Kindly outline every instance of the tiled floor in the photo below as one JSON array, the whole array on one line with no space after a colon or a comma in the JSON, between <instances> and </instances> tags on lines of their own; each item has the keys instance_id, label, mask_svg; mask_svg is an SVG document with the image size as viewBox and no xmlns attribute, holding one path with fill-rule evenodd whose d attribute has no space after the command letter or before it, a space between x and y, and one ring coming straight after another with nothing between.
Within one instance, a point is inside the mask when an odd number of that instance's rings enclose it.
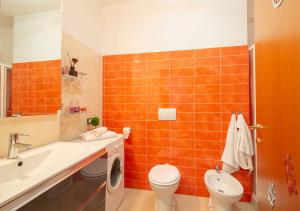
<instances>
[{"instance_id":1,"label":"tiled floor","mask_svg":"<svg viewBox=\"0 0 300 211\"><path fill-rule=\"evenodd\" d=\"M142 190L132 189L126 189L125 198L123 202L117 211L154 211L155 195L153 191ZM177 206L176 211L209 211L208 206L208 198L190 196L177 194L176 197ZM255 210L250 203L239 203L234 207L234 211L255 211Z\"/></svg>"}]
</instances>

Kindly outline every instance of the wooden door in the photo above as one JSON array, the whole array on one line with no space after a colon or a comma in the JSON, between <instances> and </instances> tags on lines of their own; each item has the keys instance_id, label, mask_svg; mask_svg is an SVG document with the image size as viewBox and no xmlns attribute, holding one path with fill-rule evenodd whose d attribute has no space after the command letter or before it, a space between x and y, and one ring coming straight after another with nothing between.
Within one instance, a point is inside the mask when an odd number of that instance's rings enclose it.
<instances>
[{"instance_id":1,"label":"wooden door","mask_svg":"<svg viewBox=\"0 0 300 211\"><path fill-rule=\"evenodd\" d=\"M274 211L296 211L300 210L300 201L299 197L300 193L300 0L284 0L280 7L276 9L272 6L272 0L255 0L255 27L256 65L257 123L261 124L267 128L257 130L257 134L261 142L257 143L258 157L257 171L258 175L257 193L258 197L260 211L264 211L271 210L267 197L269 183L274 183L276 193L277 191ZM298 181L298 196L294 193L289 194L286 178L284 159L285 155L291 155L291 162L294 166L294 171L289 171L291 175L287 178L291 182L293 177Z\"/></svg>"}]
</instances>

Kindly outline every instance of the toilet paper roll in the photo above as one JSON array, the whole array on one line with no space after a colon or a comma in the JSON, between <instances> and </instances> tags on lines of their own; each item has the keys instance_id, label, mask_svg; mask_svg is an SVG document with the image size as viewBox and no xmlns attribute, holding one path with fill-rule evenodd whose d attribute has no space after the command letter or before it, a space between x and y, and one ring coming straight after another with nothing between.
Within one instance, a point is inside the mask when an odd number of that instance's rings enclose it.
<instances>
[{"instance_id":1,"label":"toilet paper roll","mask_svg":"<svg viewBox=\"0 0 300 211\"><path fill-rule=\"evenodd\" d=\"M123 134L125 139L128 139L131 132L131 128L129 127L124 127L123 130Z\"/></svg>"}]
</instances>

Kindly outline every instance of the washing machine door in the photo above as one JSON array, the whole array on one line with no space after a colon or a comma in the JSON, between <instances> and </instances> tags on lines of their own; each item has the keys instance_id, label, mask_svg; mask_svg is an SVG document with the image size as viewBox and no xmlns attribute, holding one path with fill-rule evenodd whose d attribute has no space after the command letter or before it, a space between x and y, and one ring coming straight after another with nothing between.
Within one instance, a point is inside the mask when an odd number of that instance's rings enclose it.
<instances>
[{"instance_id":1,"label":"washing machine door","mask_svg":"<svg viewBox=\"0 0 300 211\"><path fill-rule=\"evenodd\" d=\"M118 189L121 184L123 176L122 167L123 164L122 161L120 153L116 153L112 155L108 159L108 172L107 177L108 175L107 182L107 186L108 192L112 194L113 193Z\"/></svg>"}]
</instances>

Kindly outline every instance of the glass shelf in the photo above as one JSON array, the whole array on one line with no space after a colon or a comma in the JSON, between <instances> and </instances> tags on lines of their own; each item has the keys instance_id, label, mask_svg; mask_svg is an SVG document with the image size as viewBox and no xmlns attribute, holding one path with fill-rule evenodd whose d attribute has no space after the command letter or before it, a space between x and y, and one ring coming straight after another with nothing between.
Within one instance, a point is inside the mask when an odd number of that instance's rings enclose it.
<instances>
[{"instance_id":1,"label":"glass shelf","mask_svg":"<svg viewBox=\"0 0 300 211\"><path fill-rule=\"evenodd\" d=\"M72 81L81 81L84 79L81 77L77 77L65 74L63 74L62 77L62 79Z\"/></svg>"}]
</instances>

